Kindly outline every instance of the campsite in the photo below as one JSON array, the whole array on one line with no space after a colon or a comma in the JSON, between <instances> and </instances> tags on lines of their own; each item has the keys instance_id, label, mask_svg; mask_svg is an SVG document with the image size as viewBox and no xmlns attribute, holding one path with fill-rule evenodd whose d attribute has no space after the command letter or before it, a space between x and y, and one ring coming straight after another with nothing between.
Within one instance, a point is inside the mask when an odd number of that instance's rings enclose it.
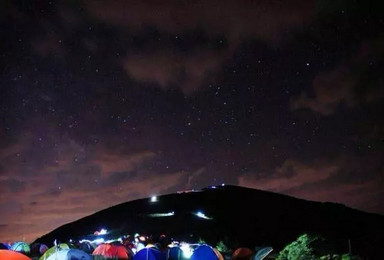
<instances>
[{"instance_id":1,"label":"campsite","mask_svg":"<svg viewBox=\"0 0 384 260\"><path fill-rule=\"evenodd\" d=\"M21 241L11 244L2 243L1 255L13 251L17 253L12 259L54 260L97 259L159 259L163 260L174 259L232 259L245 259L249 260L268 259L377 259L380 254L379 246L383 240L383 216L362 212L340 205L307 201L275 193L235 186L210 186L201 190L185 191L160 196L156 198L145 198L120 204L100 211L96 213L60 227L28 244ZM249 210L250 202L264 210L255 211Z\"/></svg>"},{"instance_id":2,"label":"campsite","mask_svg":"<svg viewBox=\"0 0 384 260\"><path fill-rule=\"evenodd\" d=\"M27 243L17 242L18 248L0 249L0 259L19 260L95 260L117 259L150 260L161 260L192 259L196 260L201 259L211 260L238 259L263 259L273 251L271 247L257 249L257 253L248 248L239 248L229 254L228 252L222 253L218 249L204 243L198 244L179 243L164 244L164 241L158 241L154 244L148 242L137 240L138 244L134 244L134 241L125 240L125 243L121 241L114 241L97 243L96 241L84 241L76 243L59 243L49 248L43 244L36 243L29 245ZM142 247L138 250L138 246L141 242ZM6 245L2 244L3 248Z\"/></svg>"}]
</instances>

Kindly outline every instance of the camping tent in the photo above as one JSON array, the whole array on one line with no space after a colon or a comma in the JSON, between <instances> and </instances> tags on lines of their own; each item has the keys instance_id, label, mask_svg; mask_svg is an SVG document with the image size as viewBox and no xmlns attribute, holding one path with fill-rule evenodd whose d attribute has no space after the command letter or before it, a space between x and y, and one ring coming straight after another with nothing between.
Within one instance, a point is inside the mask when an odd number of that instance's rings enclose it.
<instances>
[{"instance_id":1,"label":"camping tent","mask_svg":"<svg viewBox=\"0 0 384 260\"><path fill-rule=\"evenodd\" d=\"M149 248L144 248L139 251L134 255L133 260L166 260L166 254L163 252L154 247L147 247Z\"/></svg>"},{"instance_id":2,"label":"camping tent","mask_svg":"<svg viewBox=\"0 0 384 260\"><path fill-rule=\"evenodd\" d=\"M40 256L42 255L49 249L47 245L40 243L33 243L30 245L31 251L31 256Z\"/></svg>"},{"instance_id":3,"label":"camping tent","mask_svg":"<svg viewBox=\"0 0 384 260\"><path fill-rule=\"evenodd\" d=\"M190 259L193 260L218 260L223 259L222 255L217 251L215 251L211 246L204 244L202 244L198 246L193 252Z\"/></svg>"},{"instance_id":4,"label":"camping tent","mask_svg":"<svg viewBox=\"0 0 384 260\"><path fill-rule=\"evenodd\" d=\"M95 249L96 248L92 243L85 241L83 241L79 243L78 248L89 254L93 254L92 253Z\"/></svg>"},{"instance_id":5,"label":"camping tent","mask_svg":"<svg viewBox=\"0 0 384 260\"><path fill-rule=\"evenodd\" d=\"M32 259L28 257L21 253L14 251L10 250L6 250L0 249L0 259L9 260L30 260Z\"/></svg>"},{"instance_id":6,"label":"camping tent","mask_svg":"<svg viewBox=\"0 0 384 260\"><path fill-rule=\"evenodd\" d=\"M102 259L114 258L123 259L131 259L132 255L130 254L129 250L122 245L111 244L103 243L105 244L101 244L95 248L95 249L92 253L92 255L96 257L93 258ZM101 256L102 257L97 257L97 256Z\"/></svg>"},{"instance_id":7,"label":"camping tent","mask_svg":"<svg viewBox=\"0 0 384 260\"><path fill-rule=\"evenodd\" d=\"M254 260L261 260L263 259L270 254L273 250L273 248L271 247L266 247L262 248L258 250L257 251L253 259Z\"/></svg>"},{"instance_id":8,"label":"camping tent","mask_svg":"<svg viewBox=\"0 0 384 260\"><path fill-rule=\"evenodd\" d=\"M0 249L8 249L11 247L7 245L9 244L1 243L0 244Z\"/></svg>"},{"instance_id":9,"label":"camping tent","mask_svg":"<svg viewBox=\"0 0 384 260\"><path fill-rule=\"evenodd\" d=\"M14 251L26 254L29 254L30 252L30 248L29 244L28 244L25 242L16 242L14 243L13 243L10 249Z\"/></svg>"},{"instance_id":10,"label":"camping tent","mask_svg":"<svg viewBox=\"0 0 384 260\"><path fill-rule=\"evenodd\" d=\"M49 256L54 253L61 250L66 249L70 249L70 246L68 244L64 243L61 243L56 246L54 246L45 251L45 253L38 259L40 260L44 260L48 259Z\"/></svg>"},{"instance_id":11,"label":"camping tent","mask_svg":"<svg viewBox=\"0 0 384 260\"><path fill-rule=\"evenodd\" d=\"M186 260L190 258L186 257L182 249L178 246L174 246L167 249L166 254L166 260Z\"/></svg>"},{"instance_id":12,"label":"camping tent","mask_svg":"<svg viewBox=\"0 0 384 260\"><path fill-rule=\"evenodd\" d=\"M92 257L83 251L78 249L62 249L50 255L47 259L48 260L92 260Z\"/></svg>"},{"instance_id":13,"label":"camping tent","mask_svg":"<svg viewBox=\"0 0 384 260\"><path fill-rule=\"evenodd\" d=\"M251 256L252 256L254 252L250 249L246 247L240 247L235 250L232 255L231 260L249 260Z\"/></svg>"}]
</instances>

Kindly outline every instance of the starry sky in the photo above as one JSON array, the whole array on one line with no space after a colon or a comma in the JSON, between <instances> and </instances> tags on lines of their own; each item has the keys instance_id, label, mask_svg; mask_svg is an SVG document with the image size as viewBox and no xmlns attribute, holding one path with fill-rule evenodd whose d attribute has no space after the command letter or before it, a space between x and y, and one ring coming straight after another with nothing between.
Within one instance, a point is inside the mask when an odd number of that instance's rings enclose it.
<instances>
[{"instance_id":1,"label":"starry sky","mask_svg":"<svg viewBox=\"0 0 384 260\"><path fill-rule=\"evenodd\" d=\"M0 7L0 241L26 240L30 242L60 226L114 205L131 200L225 183L276 192L308 200L337 202L363 211L384 214L384 124L384 36L383 5L377 1L337 0L307 1L285 0L230 1L226 0L103 1L43 1L3 0Z\"/></svg>"}]
</instances>

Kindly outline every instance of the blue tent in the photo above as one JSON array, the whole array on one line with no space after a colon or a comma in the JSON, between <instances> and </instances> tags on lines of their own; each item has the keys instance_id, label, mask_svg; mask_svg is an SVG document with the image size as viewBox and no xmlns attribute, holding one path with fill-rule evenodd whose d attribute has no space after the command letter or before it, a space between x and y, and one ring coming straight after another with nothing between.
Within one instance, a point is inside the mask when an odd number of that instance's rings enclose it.
<instances>
[{"instance_id":1,"label":"blue tent","mask_svg":"<svg viewBox=\"0 0 384 260\"><path fill-rule=\"evenodd\" d=\"M10 246L6 245L8 244L0 243L0 249L10 249Z\"/></svg>"},{"instance_id":2,"label":"blue tent","mask_svg":"<svg viewBox=\"0 0 384 260\"><path fill-rule=\"evenodd\" d=\"M134 255L133 260L166 260L166 254L163 252L162 252L154 247L147 247L149 248L144 248L139 251Z\"/></svg>"},{"instance_id":3,"label":"blue tent","mask_svg":"<svg viewBox=\"0 0 384 260\"><path fill-rule=\"evenodd\" d=\"M203 244L199 246L194 250L192 255L190 259L193 260L218 260L219 258L218 256L212 247L208 245L204 244Z\"/></svg>"}]
</instances>

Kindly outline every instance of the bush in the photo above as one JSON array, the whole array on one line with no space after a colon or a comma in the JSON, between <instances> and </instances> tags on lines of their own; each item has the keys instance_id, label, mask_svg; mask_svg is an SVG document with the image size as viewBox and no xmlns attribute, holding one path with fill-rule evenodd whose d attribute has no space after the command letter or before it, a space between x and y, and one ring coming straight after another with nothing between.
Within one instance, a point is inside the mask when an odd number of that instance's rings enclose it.
<instances>
[{"instance_id":1,"label":"bush","mask_svg":"<svg viewBox=\"0 0 384 260\"><path fill-rule=\"evenodd\" d=\"M313 250L309 244L317 239L317 237L310 237L306 234L300 236L297 240L286 246L279 254L277 258L277 260L311 260L320 259L314 255Z\"/></svg>"}]
</instances>

